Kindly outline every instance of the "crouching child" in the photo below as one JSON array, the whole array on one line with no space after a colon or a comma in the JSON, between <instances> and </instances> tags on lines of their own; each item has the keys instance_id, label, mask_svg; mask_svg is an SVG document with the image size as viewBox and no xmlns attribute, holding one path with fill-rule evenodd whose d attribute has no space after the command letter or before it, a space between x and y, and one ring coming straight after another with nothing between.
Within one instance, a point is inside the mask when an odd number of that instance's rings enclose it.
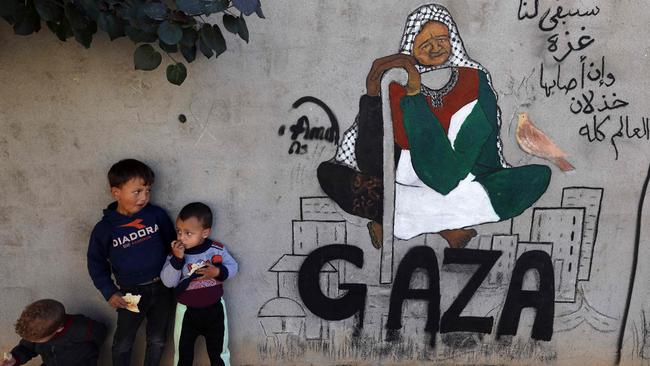
<instances>
[{"instance_id":1,"label":"crouching child","mask_svg":"<svg viewBox=\"0 0 650 366\"><path fill-rule=\"evenodd\" d=\"M57 365L96 366L98 360L99 350L106 336L106 329L105 325L83 315L76 315L66 314L63 304L55 300L49 299L43 299L28 305L23 311L16 323L15 328L16 333L22 338L18 345L12 349L10 353L4 354L4 359L0 365L5 366L23 365L35 357L40 356L44 365L48 366Z\"/></svg>"}]
</instances>

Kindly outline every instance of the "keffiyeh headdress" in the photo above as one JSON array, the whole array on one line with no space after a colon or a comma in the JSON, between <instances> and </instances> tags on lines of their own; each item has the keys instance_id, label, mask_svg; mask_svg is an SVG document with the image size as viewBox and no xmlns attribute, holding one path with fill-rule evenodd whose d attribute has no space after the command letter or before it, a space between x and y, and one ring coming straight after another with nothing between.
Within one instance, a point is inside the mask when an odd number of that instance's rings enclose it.
<instances>
[{"instance_id":1,"label":"keffiyeh headdress","mask_svg":"<svg viewBox=\"0 0 650 366\"><path fill-rule=\"evenodd\" d=\"M488 82L496 97L496 95L489 72L480 64L469 57L465 49L459 34L458 29L449 12L445 7L437 4L427 4L418 8L408 16L402 38L399 52L405 54L412 55L412 51L415 38L425 24L430 21L436 21L444 24L448 27L451 48L451 52L447 61L440 65L434 66L415 65L419 72L423 73L439 69L451 67L465 67L477 69L483 71L487 76ZM502 152L502 144L499 134L497 134L497 147L501 164L506 168L511 166L506 162ZM500 130L501 125L501 112L497 105L497 122Z\"/></svg>"},{"instance_id":2,"label":"keffiyeh headdress","mask_svg":"<svg viewBox=\"0 0 650 366\"><path fill-rule=\"evenodd\" d=\"M445 24L449 30L449 34L451 47L451 54L446 62L437 66L431 66L415 65L421 73L448 67L468 67L478 69L488 73L479 63L469 58L464 47L457 28L448 10L442 6L435 4L430 4L419 7L408 16L401 42L399 53L412 55L413 44L416 36L420 32L423 25L430 21L436 21Z\"/></svg>"}]
</instances>

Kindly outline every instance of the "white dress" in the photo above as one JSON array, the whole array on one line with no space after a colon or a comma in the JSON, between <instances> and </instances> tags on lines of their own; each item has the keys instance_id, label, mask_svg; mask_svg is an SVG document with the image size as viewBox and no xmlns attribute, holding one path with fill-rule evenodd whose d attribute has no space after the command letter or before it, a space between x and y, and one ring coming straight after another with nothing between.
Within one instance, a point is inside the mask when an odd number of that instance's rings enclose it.
<instances>
[{"instance_id":1,"label":"white dress","mask_svg":"<svg viewBox=\"0 0 650 366\"><path fill-rule=\"evenodd\" d=\"M395 176L396 184L395 193L394 236L400 239L409 239L424 233L436 233L442 230L451 229L457 229L488 222L496 222L501 219L494 210L486 191L480 183L474 181L474 176L470 173L450 192L446 195L442 195L426 185L419 179L412 165L410 151L402 149ZM451 118L447 136L453 148L457 134L464 122L477 104L477 99L460 108Z\"/></svg>"}]
</instances>

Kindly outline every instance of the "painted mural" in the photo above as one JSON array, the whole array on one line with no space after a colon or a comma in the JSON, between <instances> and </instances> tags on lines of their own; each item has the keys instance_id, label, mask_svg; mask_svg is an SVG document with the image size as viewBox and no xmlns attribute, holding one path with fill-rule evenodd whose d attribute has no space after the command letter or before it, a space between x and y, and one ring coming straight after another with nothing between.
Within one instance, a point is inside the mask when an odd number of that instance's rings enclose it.
<instances>
[{"instance_id":1,"label":"painted mural","mask_svg":"<svg viewBox=\"0 0 650 366\"><path fill-rule=\"evenodd\" d=\"M43 33L14 38L11 26L0 29L0 77L8 87L0 89L0 169L3 179L0 231L2 286L0 346L7 352L18 340L12 329L23 306L40 298L59 298L71 313L84 313L114 326L114 313L85 277L88 236L106 200L104 171L115 161L130 156L146 161L158 174L152 200L172 215L188 202L205 201L215 211L216 238L227 243L243 269L225 289L232 365L650 365L650 110L647 102L650 85L650 2L641 0L401 0L311 0L295 2L274 1L247 48L237 46L214 62L192 64L193 77L181 87L170 86L158 76L123 69L132 54L107 38L98 37L91 53L72 43L51 43ZM142 362L146 349L145 334L139 334L133 362ZM196 364L210 364L202 342L198 343ZM110 342L103 343L101 365L110 362ZM49 0L26 0L28 6L53 3ZM171 365L171 346L162 364Z\"/></svg>"},{"instance_id":2,"label":"painted mural","mask_svg":"<svg viewBox=\"0 0 650 366\"><path fill-rule=\"evenodd\" d=\"M545 191L549 183L551 172L546 166L534 165L511 167L503 157L500 135L501 117L490 75L482 65L470 58L465 49L457 27L446 8L432 3L418 8L407 18L398 54L375 59L367 77L367 94L361 97L357 119L354 125L347 131L334 159L321 164L318 169L318 178L322 188L342 209L351 214L370 219L368 227L373 244L379 248L382 244L384 193L382 108L390 111L394 139L395 169L395 188L393 233L395 237L406 240L424 233L439 233L453 249L463 247L478 233L469 227L483 223L503 221L517 216L532 205ZM388 105L382 105L380 94L382 76L393 67L406 69L408 76L406 87L394 81L388 86ZM421 81L424 73L446 72L450 77L440 89L430 88ZM544 135L536 132L523 133L522 141L542 150L549 147L536 140ZM560 160L569 169L566 161Z\"/></svg>"},{"instance_id":3,"label":"painted mural","mask_svg":"<svg viewBox=\"0 0 650 366\"><path fill-rule=\"evenodd\" d=\"M606 70L605 55L598 66L587 52L595 39L581 23L599 16L600 8L572 9L521 0L515 13L519 22L532 22L544 36L546 58L511 89L518 109L506 111L508 131L514 124L514 134L503 133L502 114L491 73L468 53L452 14L441 4L424 4L407 16L397 54L375 58L366 77L365 94L359 99L357 116L339 137L339 122L333 110L317 97L301 97L292 107L311 101L326 113L330 121L310 134L309 117L303 116L290 128L292 144L306 153L312 139L324 140L337 147L333 158L318 163L317 180L323 195L299 197L298 219L292 221L292 243L268 270L276 278L276 294L259 308L258 319L266 341L258 346L262 360L300 360L306 353L320 353L332 360L379 359L393 361L444 361L463 364L557 362L556 335L574 332L609 334L619 340L611 349L619 364L625 347L631 348L632 358L650 359L648 307L631 298L637 271L635 262L625 311L622 318L592 300L589 289L598 288L591 282L606 189L597 184L565 185L553 193L547 192L554 177L580 173L573 158L543 130L549 122L527 110L534 100L531 84L536 73L544 98L571 98L570 113L589 119L575 131L591 143L605 141L603 124L620 120L620 129L609 137L615 159L620 158L615 139L646 137L646 127L630 127L630 116L612 116L630 104L612 90L617 78ZM527 157L512 165L505 160L504 144L516 145ZM562 64L575 61L582 74L565 80ZM363 240L351 240L351 231L364 233ZM284 136L286 128L283 124L277 134ZM602 100L593 100L596 93L602 93ZM640 315L628 321L628 313Z\"/></svg>"}]
</instances>

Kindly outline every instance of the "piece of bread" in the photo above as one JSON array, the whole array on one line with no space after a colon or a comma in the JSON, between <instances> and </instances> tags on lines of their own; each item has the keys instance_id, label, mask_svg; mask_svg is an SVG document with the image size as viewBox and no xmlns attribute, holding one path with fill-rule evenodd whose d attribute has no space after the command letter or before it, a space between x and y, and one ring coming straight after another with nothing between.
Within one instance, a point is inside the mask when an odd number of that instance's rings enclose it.
<instances>
[{"instance_id":1,"label":"piece of bread","mask_svg":"<svg viewBox=\"0 0 650 366\"><path fill-rule=\"evenodd\" d=\"M130 293L128 293L122 298L127 302L127 306L126 309L132 312L138 313L140 312L138 306L137 306L141 298L141 295L134 295Z\"/></svg>"},{"instance_id":2,"label":"piece of bread","mask_svg":"<svg viewBox=\"0 0 650 366\"><path fill-rule=\"evenodd\" d=\"M207 266L207 262L206 261L203 261L199 262L190 264L190 270L188 274L190 276L197 270L206 266Z\"/></svg>"}]
</instances>

